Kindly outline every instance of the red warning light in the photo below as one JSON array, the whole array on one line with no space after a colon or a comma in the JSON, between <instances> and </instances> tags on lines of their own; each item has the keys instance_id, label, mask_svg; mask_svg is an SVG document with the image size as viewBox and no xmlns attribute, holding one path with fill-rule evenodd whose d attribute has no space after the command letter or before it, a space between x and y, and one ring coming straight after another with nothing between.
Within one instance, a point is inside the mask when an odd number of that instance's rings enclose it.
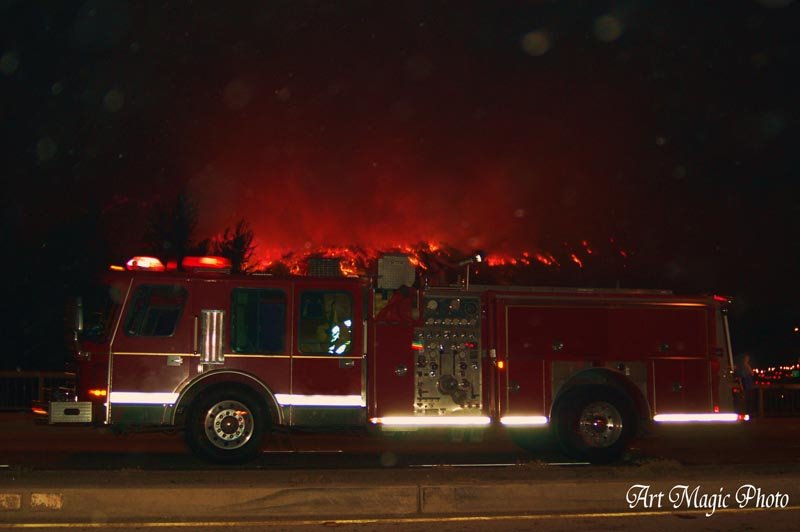
<instances>
[{"instance_id":1,"label":"red warning light","mask_svg":"<svg viewBox=\"0 0 800 532\"><path fill-rule=\"evenodd\" d=\"M126 262L126 269L131 270L165 271L165 268L163 264L158 258L145 256L136 256Z\"/></svg>"},{"instance_id":2,"label":"red warning light","mask_svg":"<svg viewBox=\"0 0 800 532\"><path fill-rule=\"evenodd\" d=\"M182 265L183 269L195 269L222 270L231 268L231 261L225 257L215 256L191 256L183 258Z\"/></svg>"}]
</instances>

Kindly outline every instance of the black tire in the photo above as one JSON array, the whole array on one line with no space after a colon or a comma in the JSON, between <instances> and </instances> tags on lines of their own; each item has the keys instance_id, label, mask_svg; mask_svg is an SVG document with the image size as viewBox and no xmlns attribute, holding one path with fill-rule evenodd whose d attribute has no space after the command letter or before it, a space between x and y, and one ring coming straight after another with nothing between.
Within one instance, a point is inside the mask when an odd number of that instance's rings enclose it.
<instances>
[{"instance_id":1,"label":"black tire","mask_svg":"<svg viewBox=\"0 0 800 532\"><path fill-rule=\"evenodd\" d=\"M261 450L263 439L268 430L270 421L266 407L263 402L251 392L237 388L217 388L203 393L194 401L189 410L186 425L186 436L189 447L197 454L206 459L223 464L239 464L254 460Z\"/></svg>"},{"instance_id":2,"label":"black tire","mask_svg":"<svg viewBox=\"0 0 800 532\"><path fill-rule=\"evenodd\" d=\"M563 452L570 457L598 464L613 462L622 456L636 431L636 416L631 402L625 394L610 388L599 386L584 386L568 391L558 399L554 409L553 422L554 434Z\"/></svg>"},{"instance_id":3,"label":"black tire","mask_svg":"<svg viewBox=\"0 0 800 532\"><path fill-rule=\"evenodd\" d=\"M533 455L543 455L543 453L553 453L555 446L551 432L546 427L526 428L520 428L514 427L506 429L507 433L514 444L521 449Z\"/></svg>"}]
</instances>

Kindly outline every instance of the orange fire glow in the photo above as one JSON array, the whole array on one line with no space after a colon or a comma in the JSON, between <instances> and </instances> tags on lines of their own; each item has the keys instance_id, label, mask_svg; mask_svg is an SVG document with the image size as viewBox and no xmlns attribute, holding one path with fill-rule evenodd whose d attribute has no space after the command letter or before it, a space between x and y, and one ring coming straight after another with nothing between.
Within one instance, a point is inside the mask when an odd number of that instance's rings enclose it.
<instances>
[{"instance_id":1,"label":"orange fire glow","mask_svg":"<svg viewBox=\"0 0 800 532\"><path fill-rule=\"evenodd\" d=\"M361 246L306 246L300 250L269 248L260 244L257 248L258 260L253 266L255 270L296 275L306 274L308 260L312 258L327 258L339 260L341 273L346 276L354 276L365 275L374 268L376 262L382 255L395 253L406 255L414 267L433 276L443 271L458 271L465 258L472 255L436 241L413 244L398 244L381 249ZM530 250L516 254L487 252L484 265L490 270L502 268L507 272L515 269L544 268L548 270L561 270L563 264L573 264L583 270L587 265L586 261L597 254L596 248L590 247L589 241L583 240L573 247L565 243L565 249L556 254L545 250ZM623 250L617 248L610 251L624 258L628 254ZM484 269L473 268L473 274L480 274Z\"/></svg>"}]
</instances>

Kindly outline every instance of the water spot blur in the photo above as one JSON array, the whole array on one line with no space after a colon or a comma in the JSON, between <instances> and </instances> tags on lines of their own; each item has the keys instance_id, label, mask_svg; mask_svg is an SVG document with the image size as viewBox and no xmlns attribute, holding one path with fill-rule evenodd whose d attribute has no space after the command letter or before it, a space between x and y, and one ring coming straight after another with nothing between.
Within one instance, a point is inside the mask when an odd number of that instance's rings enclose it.
<instances>
[{"instance_id":1,"label":"water spot blur","mask_svg":"<svg viewBox=\"0 0 800 532\"><path fill-rule=\"evenodd\" d=\"M783 116L777 112L772 111L762 114L760 121L760 127L764 137L771 138L778 136L783 130L785 126L785 120Z\"/></svg>"},{"instance_id":2,"label":"water spot blur","mask_svg":"<svg viewBox=\"0 0 800 532\"><path fill-rule=\"evenodd\" d=\"M19 54L14 51L6 51L0 58L0 70L3 74L8 75L12 75L16 71L19 66Z\"/></svg>"},{"instance_id":3,"label":"water spot blur","mask_svg":"<svg viewBox=\"0 0 800 532\"><path fill-rule=\"evenodd\" d=\"M430 60L424 56L415 56L408 59L405 64L405 70L409 77L416 80L423 80L428 78L432 74L433 66Z\"/></svg>"},{"instance_id":4,"label":"water spot blur","mask_svg":"<svg viewBox=\"0 0 800 532\"><path fill-rule=\"evenodd\" d=\"M542 56L550 49L551 45L550 39L546 32L539 30L527 33L521 38L521 47L526 53L532 56Z\"/></svg>"},{"instance_id":5,"label":"water spot blur","mask_svg":"<svg viewBox=\"0 0 800 532\"><path fill-rule=\"evenodd\" d=\"M394 452L390 451L383 451L380 456L380 463L382 467L388 468L392 468L396 466L398 462L398 457Z\"/></svg>"},{"instance_id":6,"label":"water spot blur","mask_svg":"<svg viewBox=\"0 0 800 532\"><path fill-rule=\"evenodd\" d=\"M51 94L54 95L58 95L62 93L63 89L63 83L59 82L55 82L51 87Z\"/></svg>"},{"instance_id":7,"label":"water spot blur","mask_svg":"<svg viewBox=\"0 0 800 532\"><path fill-rule=\"evenodd\" d=\"M656 145L660 147L662 147L666 145L667 141L666 137L662 136L657 136L655 140Z\"/></svg>"},{"instance_id":8,"label":"water spot blur","mask_svg":"<svg viewBox=\"0 0 800 532\"><path fill-rule=\"evenodd\" d=\"M36 155L39 162L46 162L52 159L56 154L58 150L57 145L53 139L49 137L43 137L37 142L36 149Z\"/></svg>"},{"instance_id":9,"label":"water spot blur","mask_svg":"<svg viewBox=\"0 0 800 532\"><path fill-rule=\"evenodd\" d=\"M400 122L408 122L415 118L415 108L411 103L405 100L393 102L391 109L391 113L396 120Z\"/></svg>"},{"instance_id":10,"label":"water spot blur","mask_svg":"<svg viewBox=\"0 0 800 532\"><path fill-rule=\"evenodd\" d=\"M687 171L685 166L681 165L676 165L673 169L673 177L678 180L682 180L686 178L687 175Z\"/></svg>"},{"instance_id":11,"label":"water spot blur","mask_svg":"<svg viewBox=\"0 0 800 532\"><path fill-rule=\"evenodd\" d=\"M679 277L684 273L684 269L680 263L676 259L668 262L664 265L663 272L664 277L673 280Z\"/></svg>"},{"instance_id":12,"label":"water spot blur","mask_svg":"<svg viewBox=\"0 0 800 532\"><path fill-rule=\"evenodd\" d=\"M103 105L106 111L113 112L117 112L123 108L124 102L124 94L121 90L117 89L113 89L108 91L104 97L103 101Z\"/></svg>"},{"instance_id":13,"label":"water spot blur","mask_svg":"<svg viewBox=\"0 0 800 532\"><path fill-rule=\"evenodd\" d=\"M276 95L279 100L284 102L288 101L291 97L292 93L290 88L287 86L285 86L280 89L276 91Z\"/></svg>"},{"instance_id":14,"label":"water spot blur","mask_svg":"<svg viewBox=\"0 0 800 532\"><path fill-rule=\"evenodd\" d=\"M238 110L242 109L248 105L252 99L253 93L252 87L246 82L240 79L232 79L226 86L223 91L223 101L228 108L232 110Z\"/></svg>"},{"instance_id":15,"label":"water spot blur","mask_svg":"<svg viewBox=\"0 0 800 532\"><path fill-rule=\"evenodd\" d=\"M578 191L576 187L572 186L568 186L561 190L561 202L562 206L572 208L577 204L578 196Z\"/></svg>"},{"instance_id":16,"label":"water spot blur","mask_svg":"<svg viewBox=\"0 0 800 532\"><path fill-rule=\"evenodd\" d=\"M612 42L618 39L622 33L622 23L618 18L612 15L604 15L597 18L594 23L594 34L596 38L602 42Z\"/></svg>"},{"instance_id":17,"label":"water spot blur","mask_svg":"<svg viewBox=\"0 0 800 532\"><path fill-rule=\"evenodd\" d=\"M525 210L521 208L519 208L514 211L514 217L517 218L524 218L526 213L525 214Z\"/></svg>"},{"instance_id":18,"label":"water spot blur","mask_svg":"<svg viewBox=\"0 0 800 532\"><path fill-rule=\"evenodd\" d=\"M751 55L751 62L754 68L762 68L766 67L769 63L769 57L766 53L760 52L759 53L755 53Z\"/></svg>"},{"instance_id":19,"label":"water spot blur","mask_svg":"<svg viewBox=\"0 0 800 532\"><path fill-rule=\"evenodd\" d=\"M87 0L76 15L72 33L72 40L75 45L83 49L95 50L108 48L120 42L125 36L128 30L130 19L130 8L126 0Z\"/></svg>"}]
</instances>

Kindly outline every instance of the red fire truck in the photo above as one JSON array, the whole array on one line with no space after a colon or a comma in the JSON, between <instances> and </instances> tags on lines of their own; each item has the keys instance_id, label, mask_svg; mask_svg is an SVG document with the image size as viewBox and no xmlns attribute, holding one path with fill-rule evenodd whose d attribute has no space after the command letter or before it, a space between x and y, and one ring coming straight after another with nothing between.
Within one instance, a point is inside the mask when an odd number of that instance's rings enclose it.
<instances>
[{"instance_id":1,"label":"red fire truck","mask_svg":"<svg viewBox=\"0 0 800 532\"><path fill-rule=\"evenodd\" d=\"M579 289L465 285L429 287L420 282L407 256L387 256L378 259L377 275L358 277L319 274L285 277L229 274L225 258L187 257L180 270L168 271L157 259L135 258L121 271L109 271L96 292L83 298L82 326L76 345L77 384L75 397L49 404L50 422L142 425L185 428L188 444L196 453L218 462L232 463L253 459L274 427L376 427L411 431L423 427L484 427L501 425L521 431L549 425L566 454L598 463L618 458L636 432L656 423L743 421L734 406L735 389L724 297L681 297L662 290Z\"/></svg>"}]
</instances>

